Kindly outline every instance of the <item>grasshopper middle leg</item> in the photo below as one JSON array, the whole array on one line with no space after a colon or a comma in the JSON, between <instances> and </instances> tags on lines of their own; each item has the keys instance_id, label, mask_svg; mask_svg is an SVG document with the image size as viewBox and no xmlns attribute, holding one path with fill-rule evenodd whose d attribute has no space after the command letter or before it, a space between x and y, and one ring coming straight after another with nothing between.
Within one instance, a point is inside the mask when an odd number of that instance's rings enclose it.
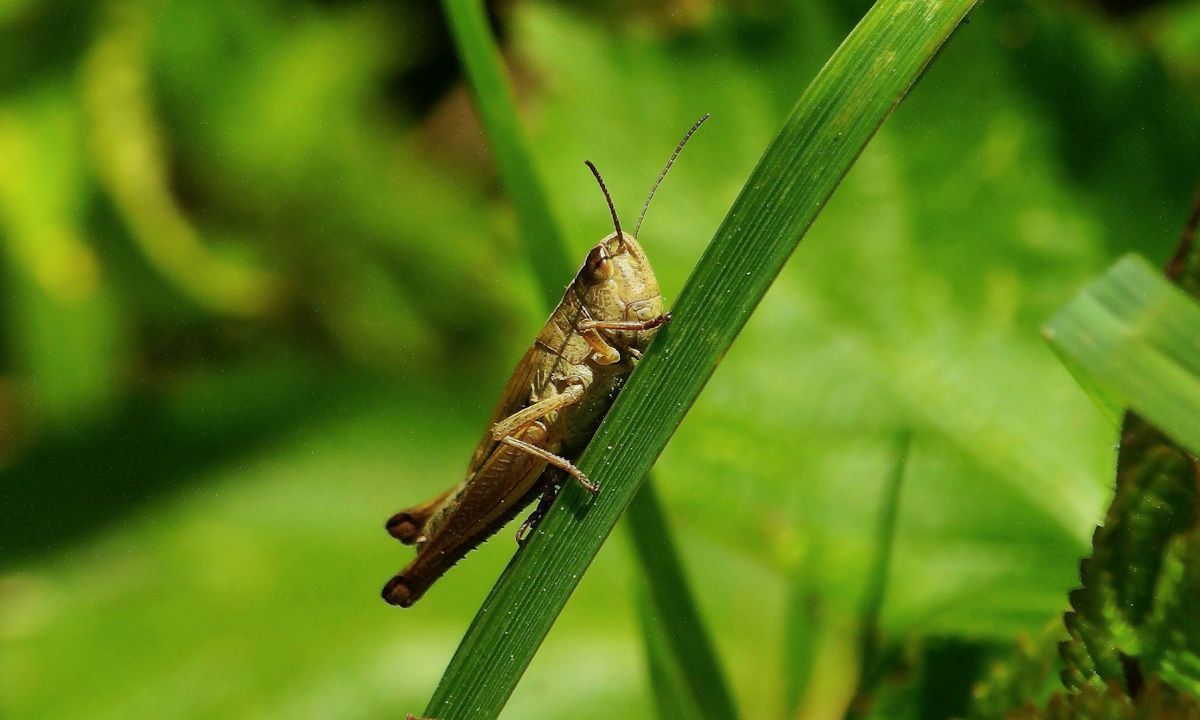
<instances>
[{"instance_id":1,"label":"grasshopper middle leg","mask_svg":"<svg viewBox=\"0 0 1200 720\"><path fill-rule=\"evenodd\" d=\"M544 460L549 464L569 474L587 490L594 495L599 492L599 486L594 483L580 470L567 459L512 436L506 436L501 438L500 442L522 450Z\"/></svg>"},{"instance_id":2,"label":"grasshopper middle leg","mask_svg":"<svg viewBox=\"0 0 1200 720\"><path fill-rule=\"evenodd\" d=\"M542 418L551 413L562 409L577 402L583 397L586 387L582 380L569 385L562 393L538 402L516 412L493 425L490 432L496 441L501 441L506 436L511 436L516 434L518 430Z\"/></svg>"},{"instance_id":3,"label":"grasshopper middle leg","mask_svg":"<svg viewBox=\"0 0 1200 720\"><path fill-rule=\"evenodd\" d=\"M493 438L498 442L521 450L537 457L572 476L586 489L593 494L599 493L599 487L589 480L586 475L569 461L561 456L516 437L519 430L551 413L562 409L579 401L584 395L587 382L581 379L577 379L558 395L545 399L519 411L495 424L491 431Z\"/></svg>"}]
</instances>

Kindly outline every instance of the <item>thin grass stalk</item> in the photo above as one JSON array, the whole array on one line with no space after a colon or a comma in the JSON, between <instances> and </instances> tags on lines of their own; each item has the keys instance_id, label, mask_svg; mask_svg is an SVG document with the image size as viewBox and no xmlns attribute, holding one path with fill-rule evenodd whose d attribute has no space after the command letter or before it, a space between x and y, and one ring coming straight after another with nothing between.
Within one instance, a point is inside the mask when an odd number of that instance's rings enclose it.
<instances>
[{"instance_id":1,"label":"thin grass stalk","mask_svg":"<svg viewBox=\"0 0 1200 720\"><path fill-rule=\"evenodd\" d=\"M754 170L674 305L675 320L661 330L577 465L605 490L594 498L568 484L539 528L505 570L472 623L425 713L443 720L471 720L497 717L552 625L659 454L802 237L863 148L976 2L972 0L879 0L809 86Z\"/></svg>"},{"instance_id":2,"label":"thin grass stalk","mask_svg":"<svg viewBox=\"0 0 1200 720\"><path fill-rule=\"evenodd\" d=\"M577 269L568 259L567 246L538 177L499 52L492 35L483 3L477 0L444 0L443 6L483 124L498 163L502 181L516 209L519 227L547 312L559 302L564 284ZM630 514L628 524L652 605L643 622L664 624L654 634L669 640L662 644L663 661L672 663L693 704L705 708L703 717L726 720L737 717L732 696L695 603L653 482L645 482L636 496L645 511ZM685 698L672 698L683 707ZM664 696L660 702L673 700Z\"/></svg>"}]
</instances>

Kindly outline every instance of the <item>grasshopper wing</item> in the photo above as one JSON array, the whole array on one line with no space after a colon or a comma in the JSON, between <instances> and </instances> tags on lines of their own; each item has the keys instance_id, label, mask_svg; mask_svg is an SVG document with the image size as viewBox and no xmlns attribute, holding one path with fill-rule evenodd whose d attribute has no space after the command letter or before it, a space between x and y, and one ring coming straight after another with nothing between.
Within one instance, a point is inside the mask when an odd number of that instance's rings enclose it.
<instances>
[{"instance_id":1,"label":"grasshopper wing","mask_svg":"<svg viewBox=\"0 0 1200 720\"><path fill-rule=\"evenodd\" d=\"M406 607L416 601L434 581L467 553L494 533L530 502L540 491L539 480L546 468L546 461L510 446L496 443L493 450L481 464L476 474L459 485L441 506L431 513L431 522L427 523L427 537L419 538L417 555L408 566L385 586L382 595L389 603ZM537 424L522 431L522 439L533 444L542 445L546 439L544 430Z\"/></svg>"},{"instance_id":2,"label":"grasshopper wing","mask_svg":"<svg viewBox=\"0 0 1200 720\"><path fill-rule=\"evenodd\" d=\"M535 362L538 358L538 349L535 345L525 353L507 383L493 412L483 436L476 445L463 482L429 500L396 513L385 523L388 532L405 544L418 543L426 534L426 527L431 518L438 514L446 501L461 494L465 486L477 475L484 464L498 450L498 443L493 439L490 430L495 423L530 404L532 387L536 372Z\"/></svg>"},{"instance_id":3,"label":"grasshopper wing","mask_svg":"<svg viewBox=\"0 0 1200 720\"><path fill-rule=\"evenodd\" d=\"M537 375L537 362L542 351L536 345L530 347L518 363L501 394L482 437L476 447L468 467L466 476L468 480L477 473L483 463L495 450L498 442L491 436L491 428L498 422L531 404L534 381Z\"/></svg>"}]
</instances>

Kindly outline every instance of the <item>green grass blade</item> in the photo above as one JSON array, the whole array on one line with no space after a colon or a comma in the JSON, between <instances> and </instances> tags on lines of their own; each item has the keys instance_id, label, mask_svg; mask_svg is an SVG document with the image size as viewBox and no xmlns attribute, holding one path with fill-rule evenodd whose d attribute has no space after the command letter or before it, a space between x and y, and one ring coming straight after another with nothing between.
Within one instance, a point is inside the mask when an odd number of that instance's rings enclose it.
<instances>
[{"instance_id":1,"label":"green grass blade","mask_svg":"<svg viewBox=\"0 0 1200 720\"><path fill-rule=\"evenodd\" d=\"M691 692L684 678L683 669L673 653L664 622L658 616L644 583L640 583L637 606L640 623L643 632L649 682L660 720L699 720L705 717L696 701L695 693Z\"/></svg>"},{"instance_id":2,"label":"green grass blade","mask_svg":"<svg viewBox=\"0 0 1200 720\"><path fill-rule=\"evenodd\" d=\"M875 672L880 656L880 619L885 599L891 563L902 488L911 448L911 435L905 431L896 439L896 460L884 490L871 563L859 610L860 651L862 671L860 677L865 679Z\"/></svg>"},{"instance_id":3,"label":"green grass blade","mask_svg":"<svg viewBox=\"0 0 1200 720\"><path fill-rule=\"evenodd\" d=\"M1137 413L1195 454L1200 454L1200 307L1141 257L1127 255L1065 307L1045 327L1043 332L1059 353L1106 391L1122 399Z\"/></svg>"},{"instance_id":4,"label":"green grass blade","mask_svg":"<svg viewBox=\"0 0 1200 720\"><path fill-rule=\"evenodd\" d=\"M500 54L492 36L483 4L477 0L444 0L442 4L479 113L504 186L511 197L516 215L518 230L532 258L531 265L542 295L552 309L561 298L563 288L578 264L569 258L560 228L555 221L533 163L528 140L522 129L512 90L502 69Z\"/></svg>"},{"instance_id":5,"label":"green grass blade","mask_svg":"<svg viewBox=\"0 0 1200 720\"><path fill-rule=\"evenodd\" d=\"M443 5L480 114L501 171L501 178L515 207L522 237L548 311L560 301L563 287L575 270L566 253L567 247L537 177L508 83L488 24L483 3L476 0L445 0ZM630 513L628 522L648 589L648 600L653 606L645 613L644 624L661 623L662 627L647 628L647 632L662 640L653 648L658 664L672 668L674 685L690 694L706 712L702 717L730 719L736 717L731 694L693 600L654 485L648 482L636 494L642 511ZM658 703L684 702L677 694L660 693Z\"/></svg>"},{"instance_id":6,"label":"green grass blade","mask_svg":"<svg viewBox=\"0 0 1200 720\"><path fill-rule=\"evenodd\" d=\"M669 653L660 653L661 662L672 662L678 667L678 675L686 680L686 689L701 717L711 720L728 720L737 716L735 705L721 669L717 664L715 652L687 583L677 548L669 533L666 518L658 498L648 482L641 488L628 508L627 519L636 554L647 578L650 613L647 623L655 621L661 626L654 629ZM659 697L660 706L665 699Z\"/></svg>"},{"instance_id":7,"label":"green grass blade","mask_svg":"<svg viewBox=\"0 0 1200 720\"><path fill-rule=\"evenodd\" d=\"M801 238L867 142L971 8L975 0L879 0L809 86L756 167L674 305L675 320L661 332L578 463L604 490L591 500L575 485L568 485L539 528L513 560L488 597L451 662L425 714L447 720L496 717L586 569L674 431ZM721 592L719 581L710 591Z\"/></svg>"},{"instance_id":8,"label":"green grass blade","mask_svg":"<svg viewBox=\"0 0 1200 720\"><path fill-rule=\"evenodd\" d=\"M889 664L884 647L880 623L890 572L902 488L911 450L911 432L901 432L896 439L895 461L884 488L872 556L858 610L859 682L855 698L845 714L846 718L868 717L877 690Z\"/></svg>"},{"instance_id":9,"label":"green grass blade","mask_svg":"<svg viewBox=\"0 0 1200 720\"><path fill-rule=\"evenodd\" d=\"M824 571L825 556L823 552L825 540L819 534L810 537L804 557L790 572L783 631L783 697L784 717L797 717L800 705L814 675L822 633L827 631L826 599L821 592L821 582Z\"/></svg>"}]
</instances>

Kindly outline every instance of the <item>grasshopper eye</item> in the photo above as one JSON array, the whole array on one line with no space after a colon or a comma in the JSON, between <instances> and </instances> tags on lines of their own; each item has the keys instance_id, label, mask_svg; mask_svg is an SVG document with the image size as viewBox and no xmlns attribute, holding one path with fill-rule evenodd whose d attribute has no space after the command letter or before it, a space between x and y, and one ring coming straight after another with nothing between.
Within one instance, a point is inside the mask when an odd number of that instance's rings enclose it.
<instances>
[{"instance_id":1,"label":"grasshopper eye","mask_svg":"<svg viewBox=\"0 0 1200 720\"><path fill-rule=\"evenodd\" d=\"M583 272L586 281L593 284L605 281L611 278L613 274L612 264L609 253L604 246L601 244L594 247L590 252L584 265Z\"/></svg>"}]
</instances>

